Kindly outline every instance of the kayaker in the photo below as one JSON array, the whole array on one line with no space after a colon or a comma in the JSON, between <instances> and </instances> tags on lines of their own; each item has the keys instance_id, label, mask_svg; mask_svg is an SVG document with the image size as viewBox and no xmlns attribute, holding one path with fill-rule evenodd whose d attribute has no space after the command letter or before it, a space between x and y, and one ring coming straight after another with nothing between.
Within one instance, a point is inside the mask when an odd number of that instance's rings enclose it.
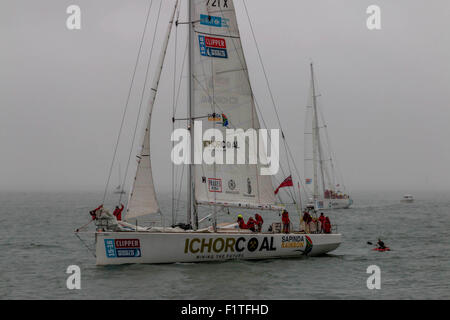
<instances>
[{"instance_id":1,"label":"kayaker","mask_svg":"<svg viewBox=\"0 0 450 320\"><path fill-rule=\"evenodd\" d=\"M261 232L262 230L262 226L264 222L263 218L257 213L255 214L256 226L257 232Z\"/></svg>"},{"instance_id":2,"label":"kayaker","mask_svg":"<svg viewBox=\"0 0 450 320\"><path fill-rule=\"evenodd\" d=\"M378 244L378 249L386 249L386 247L383 241L380 240L382 239L378 239L377 246Z\"/></svg>"}]
</instances>

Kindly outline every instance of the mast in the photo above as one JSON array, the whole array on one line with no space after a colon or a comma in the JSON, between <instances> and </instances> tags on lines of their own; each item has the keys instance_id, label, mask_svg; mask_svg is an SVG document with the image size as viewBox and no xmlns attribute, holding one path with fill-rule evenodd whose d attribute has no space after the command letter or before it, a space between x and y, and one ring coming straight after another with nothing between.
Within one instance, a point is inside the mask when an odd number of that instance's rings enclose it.
<instances>
[{"instance_id":1,"label":"mast","mask_svg":"<svg viewBox=\"0 0 450 320\"><path fill-rule=\"evenodd\" d=\"M189 64L188 65L189 82L188 85L189 89L188 100L188 118L189 123L188 125L190 133L190 140L191 147L189 169L188 175L187 190L187 224L192 226L192 215L194 215L194 230L198 230L198 223L197 208L194 202L194 212L192 212L193 205L193 194L195 194L194 189L193 178L192 180L194 165L193 167L194 151L194 131L193 108L193 104L192 83L193 79L192 75L193 53L193 32L192 11L193 7L192 4L192 0L188 0L188 23L189 27L188 34L188 40L189 44L188 57Z\"/></svg>"},{"instance_id":2,"label":"mast","mask_svg":"<svg viewBox=\"0 0 450 320\"><path fill-rule=\"evenodd\" d=\"M314 70L313 63L310 64L311 70L312 83L313 99L313 156L314 178L314 200L320 199L319 198L318 170L319 169L317 166L319 165L321 171L321 177L323 190L325 188L322 153L320 141L319 123L318 118L317 102L317 98L315 84Z\"/></svg>"}]
</instances>

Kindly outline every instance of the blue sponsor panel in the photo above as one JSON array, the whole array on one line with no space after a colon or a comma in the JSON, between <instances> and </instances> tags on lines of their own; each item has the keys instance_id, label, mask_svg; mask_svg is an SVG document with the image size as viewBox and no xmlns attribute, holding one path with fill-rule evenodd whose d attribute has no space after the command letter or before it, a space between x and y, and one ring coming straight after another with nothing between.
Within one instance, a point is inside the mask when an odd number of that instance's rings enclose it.
<instances>
[{"instance_id":1,"label":"blue sponsor panel","mask_svg":"<svg viewBox=\"0 0 450 320\"><path fill-rule=\"evenodd\" d=\"M117 257L120 258L132 258L141 257L141 250L139 249L116 249Z\"/></svg>"},{"instance_id":2,"label":"blue sponsor panel","mask_svg":"<svg viewBox=\"0 0 450 320\"><path fill-rule=\"evenodd\" d=\"M106 254L107 258L136 258L141 257L141 253L140 242L138 239L104 239L105 249Z\"/></svg>"},{"instance_id":3,"label":"blue sponsor panel","mask_svg":"<svg viewBox=\"0 0 450 320\"><path fill-rule=\"evenodd\" d=\"M228 58L227 50L225 49L210 48L206 48L206 54L203 56L206 56L216 58L224 58L224 59Z\"/></svg>"},{"instance_id":4,"label":"blue sponsor panel","mask_svg":"<svg viewBox=\"0 0 450 320\"><path fill-rule=\"evenodd\" d=\"M114 241L113 239L106 239L104 240L105 246L106 256L109 258L116 258L116 251Z\"/></svg>"},{"instance_id":5,"label":"blue sponsor panel","mask_svg":"<svg viewBox=\"0 0 450 320\"><path fill-rule=\"evenodd\" d=\"M217 27L222 27L222 18L220 17L210 16L202 14L201 13L200 19L200 23L203 25Z\"/></svg>"},{"instance_id":6,"label":"blue sponsor panel","mask_svg":"<svg viewBox=\"0 0 450 320\"><path fill-rule=\"evenodd\" d=\"M220 27L218 28L225 27L225 28L229 27L229 19L224 18L215 16L211 16L203 14L201 14L200 17L200 24L202 25L214 27Z\"/></svg>"}]
</instances>

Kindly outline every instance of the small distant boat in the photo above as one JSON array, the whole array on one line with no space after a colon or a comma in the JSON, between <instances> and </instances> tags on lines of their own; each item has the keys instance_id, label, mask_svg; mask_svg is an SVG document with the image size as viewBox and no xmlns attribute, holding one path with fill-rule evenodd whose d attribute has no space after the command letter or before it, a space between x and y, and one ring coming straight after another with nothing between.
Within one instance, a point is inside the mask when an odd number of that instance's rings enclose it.
<instances>
[{"instance_id":1,"label":"small distant boat","mask_svg":"<svg viewBox=\"0 0 450 320\"><path fill-rule=\"evenodd\" d=\"M414 202L414 197L412 195L406 194L408 195L404 195L401 201L403 203L410 203Z\"/></svg>"}]
</instances>

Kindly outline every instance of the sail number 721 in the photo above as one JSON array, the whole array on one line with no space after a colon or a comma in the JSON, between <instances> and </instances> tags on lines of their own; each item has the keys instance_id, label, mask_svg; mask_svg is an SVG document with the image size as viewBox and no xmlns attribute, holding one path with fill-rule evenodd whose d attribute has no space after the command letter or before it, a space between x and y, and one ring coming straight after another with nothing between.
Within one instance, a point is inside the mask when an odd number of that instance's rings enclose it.
<instances>
[{"instance_id":1,"label":"sail number 721","mask_svg":"<svg viewBox=\"0 0 450 320\"><path fill-rule=\"evenodd\" d=\"M228 0L207 0L207 6L223 8L228 8Z\"/></svg>"}]
</instances>

